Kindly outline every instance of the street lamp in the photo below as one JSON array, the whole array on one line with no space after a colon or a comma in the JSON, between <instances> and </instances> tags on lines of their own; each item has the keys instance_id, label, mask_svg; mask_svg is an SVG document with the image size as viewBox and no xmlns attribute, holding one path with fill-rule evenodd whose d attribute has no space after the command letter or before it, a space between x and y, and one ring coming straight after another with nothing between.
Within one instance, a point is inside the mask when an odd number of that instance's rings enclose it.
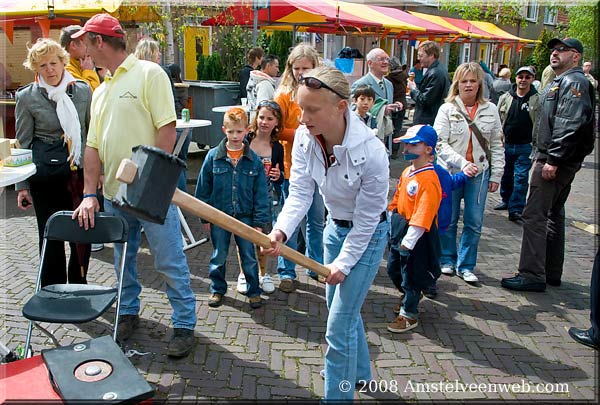
<instances>
[{"instance_id":1,"label":"street lamp","mask_svg":"<svg viewBox=\"0 0 600 405\"><path fill-rule=\"evenodd\" d=\"M254 16L253 17L253 46L257 46L258 30L258 10L260 9L264 9L269 7L269 0L252 0Z\"/></svg>"}]
</instances>

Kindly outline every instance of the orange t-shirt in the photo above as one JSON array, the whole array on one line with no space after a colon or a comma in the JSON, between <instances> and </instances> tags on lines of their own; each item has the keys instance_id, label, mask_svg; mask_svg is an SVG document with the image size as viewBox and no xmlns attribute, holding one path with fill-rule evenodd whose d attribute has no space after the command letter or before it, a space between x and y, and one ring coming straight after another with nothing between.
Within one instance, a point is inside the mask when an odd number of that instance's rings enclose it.
<instances>
[{"instance_id":1,"label":"orange t-shirt","mask_svg":"<svg viewBox=\"0 0 600 405\"><path fill-rule=\"evenodd\" d=\"M432 165L427 165L419 169L413 170L412 164L404 170L391 203L388 208L390 210L397 209L398 213L404 217L410 225L424 228L428 233L438 212L442 197L442 191L439 179Z\"/></svg>"},{"instance_id":2,"label":"orange t-shirt","mask_svg":"<svg viewBox=\"0 0 600 405\"><path fill-rule=\"evenodd\" d=\"M469 128L469 142L465 157L469 162L474 163L473 154L472 155L473 150L472 131L470 127ZM470 117L471 121L473 121L478 107L478 103L475 103L471 109L467 107L466 107Z\"/></svg>"},{"instance_id":3,"label":"orange t-shirt","mask_svg":"<svg viewBox=\"0 0 600 405\"><path fill-rule=\"evenodd\" d=\"M227 149L227 154L228 156L231 160L234 167L236 166L242 156L244 149L245 148L242 148L238 150L232 150L228 148Z\"/></svg>"},{"instance_id":4,"label":"orange t-shirt","mask_svg":"<svg viewBox=\"0 0 600 405\"><path fill-rule=\"evenodd\" d=\"M284 167L285 179L289 179L292 159L292 149L295 132L299 125L302 112L300 106L291 97L291 93L284 93L282 92L275 95L274 101L278 103L281 109L283 118L283 131L278 135L284 150Z\"/></svg>"}]
</instances>

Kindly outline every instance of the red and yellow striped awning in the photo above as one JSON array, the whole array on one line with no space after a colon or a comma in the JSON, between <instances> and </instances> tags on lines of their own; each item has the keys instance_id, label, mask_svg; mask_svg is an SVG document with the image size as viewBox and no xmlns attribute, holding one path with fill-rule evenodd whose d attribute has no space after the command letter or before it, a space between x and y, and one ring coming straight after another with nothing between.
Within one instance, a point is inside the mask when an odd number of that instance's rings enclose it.
<instances>
[{"instance_id":1,"label":"red and yellow striped awning","mask_svg":"<svg viewBox=\"0 0 600 405\"><path fill-rule=\"evenodd\" d=\"M518 37L503 30L492 23L486 22L466 20L448 17L445 17L410 11L411 14L422 19L426 19L458 33L453 39L464 38L474 38L484 40L488 40L506 43L510 42L533 43L538 41Z\"/></svg>"}]
</instances>

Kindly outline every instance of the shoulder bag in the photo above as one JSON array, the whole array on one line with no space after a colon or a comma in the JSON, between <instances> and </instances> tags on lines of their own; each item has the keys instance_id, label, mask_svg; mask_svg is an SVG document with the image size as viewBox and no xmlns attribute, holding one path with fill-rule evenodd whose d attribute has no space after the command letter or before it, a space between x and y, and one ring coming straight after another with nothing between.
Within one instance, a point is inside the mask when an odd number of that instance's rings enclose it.
<instances>
[{"instance_id":1,"label":"shoulder bag","mask_svg":"<svg viewBox=\"0 0 600 405\"><path fill-rule=\"evenodd\" d=\"M491 165L491 153L488 146L488 143L483 136L481 132L474 122L470 118L466 113L459 108L457 109L465 119L467 123L476 137L480 145L484 151L489 164Z\"/></svg>"},{"instance_id":2,"label":"shoulder bag","mask_svg":"<svg viewBox=\"0 0 600 405\"><path fill-rule=\"evenodd\" d=\"M36 166L36 173L28 181L33 181L42 182L55 180L61 178L66 178L70 173L70 169L69 152L66 144L61 139L53 143L46 143L38 138L34 138L31 145L33 162Z\"/></svg>"}]
</instances>

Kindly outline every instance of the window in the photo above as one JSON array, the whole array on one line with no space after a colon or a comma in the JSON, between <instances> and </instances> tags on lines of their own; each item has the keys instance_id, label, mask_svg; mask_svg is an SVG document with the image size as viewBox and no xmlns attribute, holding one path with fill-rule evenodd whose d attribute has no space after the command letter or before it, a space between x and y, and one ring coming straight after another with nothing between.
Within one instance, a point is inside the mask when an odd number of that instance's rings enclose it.
<instances>
[{"instance_id":1,"label":"window","mask_svg":"<svg viewBox=\"0 0 600 405\"><path fill-rule=\"evenodd\" d=\"M533 0L529 1L528 5L524 7L524 15L526 19L533 22L537 22L538 17L539 13L539 6L537 0Z\"/></svg>"},{"instance_id":2,"label":"window","mask_svg":"<svg viewBox=\"0 0 600 405\"><path fill-rule=\"evenodd\" d=\"M549 25L556 25L557 21L557 11L554 7L547 6L544 11L544 24Z\"/></svg>"},{"instance_id":3,"label":"window","mask_svg":"<svg viewBox=\"0 0 600 405\"><path fill-rule=\"evenodd\" d=\"M471 44L466 44L464 45L463 46L463 53L462 62L460 63L465 63L470 61L470 58Z\"/></svg>"}]
</instances>

